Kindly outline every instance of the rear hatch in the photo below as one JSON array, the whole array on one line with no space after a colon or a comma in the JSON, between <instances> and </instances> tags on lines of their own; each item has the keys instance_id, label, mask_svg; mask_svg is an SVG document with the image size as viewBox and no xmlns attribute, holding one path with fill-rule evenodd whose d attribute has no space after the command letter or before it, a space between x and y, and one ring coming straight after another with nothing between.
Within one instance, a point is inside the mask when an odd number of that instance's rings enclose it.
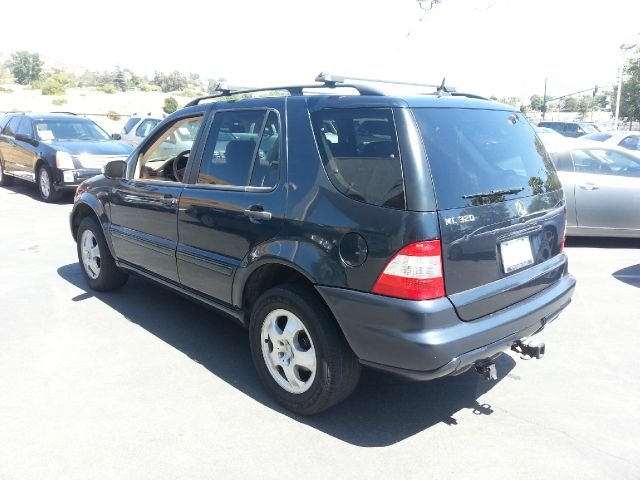
<instances>
[{"instance_id":1,"label":"rear hatch","mask_svg":"<svg viewBox=\"0 0 640 480\"><path fill-rule=\"evenodd\" d=\"M558 178L550 159L527 120L518 111L448 108L416 108L414 112L426 149L435 191L441 235L443 268L446 293L454 305L460 318L467 321L492 313L524 299L554 283L566 271L566 258L560 255L565 225L564 198Z\"/></svg>"}]
</instances>

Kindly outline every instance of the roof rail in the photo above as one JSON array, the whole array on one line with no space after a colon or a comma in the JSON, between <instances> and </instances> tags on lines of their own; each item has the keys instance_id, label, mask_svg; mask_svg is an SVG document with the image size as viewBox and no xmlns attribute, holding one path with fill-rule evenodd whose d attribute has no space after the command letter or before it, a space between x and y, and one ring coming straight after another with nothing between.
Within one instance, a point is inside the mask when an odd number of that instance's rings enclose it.
<instances>
[{"instance_id":1,"label":"roof rail","mask_svg":"<svg viewBox=\"0 0 640 480\"><path fill-rule=\"evenodd\" d=\"M64 111L52 111L48 113L59 114L67 114L75 116L77 116L77 114L72 112Z\"/></svg>"},{"instance_id":2,"label":"roof rail","mask_svg":"<svg viewBox=\"0 0 640 480\"><path fill-rule=\"evenodd\" d=\"M270 91L286 91L292 96L299 96L304 94L303 90L307 89L340 88L352 88L357 90L360 95L380 96L385 94L378 89L368 86L342 83L337 86L335 81L321 82L323 83L311 84L252 88L242 87L234 88L219 84L216 88L216 93L206 96L197 98L184 105L187 107L197 105L205 100L228 96Z\"/></svg>"},{"instance_id":3,"label":"roof rail","mask_svg":"<svg viewBox=\"0 0 640 480\"><path fill-rule=\"evenodd\" d=\"M456 91L455 87L446 85L444 77L441 84L428 84L409 82L367 78L348 76L329 74L331 73L322 72L316 77L316 81L334 84L340 84L348 80L362 81L398 85L404 85L436 88L436 92L451 93Z\"/></svg>"}]
</instances>

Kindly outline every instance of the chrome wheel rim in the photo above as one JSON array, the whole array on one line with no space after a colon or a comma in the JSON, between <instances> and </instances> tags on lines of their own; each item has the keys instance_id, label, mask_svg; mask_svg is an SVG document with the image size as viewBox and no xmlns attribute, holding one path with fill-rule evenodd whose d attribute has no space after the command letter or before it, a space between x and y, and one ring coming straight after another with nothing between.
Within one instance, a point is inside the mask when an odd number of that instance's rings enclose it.
<instances>
[{"instance_id":1,"label":"chrome wheel rim","mask_svg":"<svg viewBox=\"0 0 640 480\"><path fill-rule=\"evenodd\" d=\"M90 230L86 230L82 233L80 246L81 248L81 256L84 269L88 276L92 279L96 279L100 275L101 259L98 242L94 234Z\"/></svg>"},{"instance_id":2,"label":"chrome wheel rim","mask_svg":"<svg viewBox=\"0 0 640 480\"><path fill-rule=\"evenodd\" d=\"M289 393L300 394L308 390L313 383L317 368L317 361L315 349L309 333L302 321L293 313L284 309L276 309L268 314L261 328L261 342L263 358L269 372L278 385Z\"/></svg>"},{"instance_id":3,"label":"chrome wheel rim","mask_svg":"<svg viewBox=\"0 0 640 480\"><path fill-rule=\"evenodd\" d=\"M40 178L39 183L41 192L43 196L43 197L48 198L50 195L50 181L49 176L47 170L43 168L40 172Z\"/></svg>"}]
</instances>

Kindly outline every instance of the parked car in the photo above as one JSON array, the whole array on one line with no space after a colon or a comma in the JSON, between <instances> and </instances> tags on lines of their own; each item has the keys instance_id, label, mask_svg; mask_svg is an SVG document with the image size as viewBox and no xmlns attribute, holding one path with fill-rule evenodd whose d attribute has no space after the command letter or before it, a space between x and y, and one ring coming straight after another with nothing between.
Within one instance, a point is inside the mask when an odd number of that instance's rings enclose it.
<instances>
[{"instance_id":1,"label":"parked car","mask_svg":"<svg viewBox=\"0 0 640 480\"><path fill-rule=\"evenodd\" d=\"M93 290L110 290L124 285L130 272L142 275L214 308L248 328L252 357L261 381L277 401L298 414L317 414L347 397L357 385L361 364L422 381L475 369L486 378L496 378L494 358L510 348L537 359L544 353L544 345L528 339L555 319L570 301L575 286L563 249L566 217L563 191L552 163L525 117L517 109L474 96L440 90L434 95L393 97L361 84L352 84L361 95L305 94L307 88L339 88L343 83L322 77L317 85L284 87L290 95L224 101L225 95L249 92L229 91L218 94L220 101L204 103L199 98L163 121L126 161L108 163L104 174L80 185L69 221L84 278ZM166 150L167 140L185 128L195 133L188 148L177 154Z\"/></svg>"},{"instance_id":2,"label":"parked car","mask_svg":"<svg viewBox=\"0 0 640 480\"><path fill-rule=\"evenodd\" d=\"M640 152L640 131L610 131L606 132L600 132L597 137L596 134L591 134L584 137L585 140L591 140L604 142L608 145L614 145L637 152Z\"/></svg>"},{"instance_id":3,"label":"parked car","mask_svg":"<svg viewBox=\"0 0 640 480\"><path fill-rule=\"evenodd\" d=\"M0 123L0 185L10 185L16 177L35 183L42 201L51 202L56 201L65 190L74 190L84 180L100 173L103 166L112 160L124 160L132 150L131 147L113 139L93 121L70 114L61 114L9 113L3 117Z\"/></svg>"},{"instance_id":4,"label":"parked car","mask_svg":"<svg viewBox=\"0 0 640 480\"><path fill-rule=\"evenodd\" d=\"M587 236L640 237L640 157L627 150L606 143L583 140L576 140L564 143L547 144L546 147L557 167L558 173L564 189L568 212L568 235Z\"/></svg>"},{"instance_id":5,"label":"parked car","mask_svg":"<svg viewBox=\"0 0 640 480\"><path fill-rule=\"evenodd\" d=\"M128 119L124 126L120 135L122 141L134 147L138 145L162 120L161 118L149 116L140 116L135 114Z\"/></svg>"},{"instance_id":6,"label":"parked car","mask_svg":"<svg viewBox=\"0 0 640 480\"><path fill-rule=\"evenodd\" d=\"M598 130L593 124L585 122L571 122L549 121L543 121L538 123L538 127L546 127L555 130L564 136L576 138L589 133L597 132Z\"/></svg>"}]
</instances>

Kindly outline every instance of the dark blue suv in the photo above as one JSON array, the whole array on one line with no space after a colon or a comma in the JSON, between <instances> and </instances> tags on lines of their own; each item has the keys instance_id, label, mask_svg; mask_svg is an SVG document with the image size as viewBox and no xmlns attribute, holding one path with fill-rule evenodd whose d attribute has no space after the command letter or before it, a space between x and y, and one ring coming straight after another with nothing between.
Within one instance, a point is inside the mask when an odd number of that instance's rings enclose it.
<instances>
[{"instance_id":1,"label":"dark blue suv","mask_svg":"<svg viewBox=\"0 0 640 480\"><path fill-rule=\"evenodd\" d=\"M104 175L84 182L78 189L70 221L83 273L91 289L108 290L123 285L129 272L139 274L217 309L249 329L252 356L261 380L274 397L292 411L303 414L319 413L347 397L357 385L361 364L414 379L427 380L476 368L488 378L495 378L494 358L509 348L540 358L545 348L526 340L555 319L570 301L575 284L563 252L566 212L562 189L548 155L527 120L511 107L441 88L429 95L392 96L365 84L348 84L326 77L317 85L282 87L289 95L234 100L229 95L248 92L223 90L212 103L200 98L163 121L126 161L108 163ZM348 85L360 95L341 94Z\"/></svg>"}]
</instances>

